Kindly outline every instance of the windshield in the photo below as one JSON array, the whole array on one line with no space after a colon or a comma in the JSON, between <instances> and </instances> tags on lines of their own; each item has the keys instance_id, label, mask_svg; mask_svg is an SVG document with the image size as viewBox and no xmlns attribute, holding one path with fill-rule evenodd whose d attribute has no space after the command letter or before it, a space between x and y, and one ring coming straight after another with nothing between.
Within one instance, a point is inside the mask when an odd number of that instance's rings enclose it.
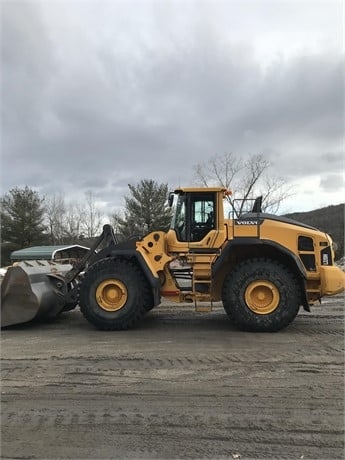
<instances>
[{"instance_id":1,"label":"windshield","mask_svg":"<svg viewBox=\"0 0 345 460\"><path fill-rule=\"evenodd\" d=\"M185 226L186 210L186 196L184 195L178 195L178 197L173 217L171 225L171 228L175 230L179 239L185 239L185 232L186 224Z\"/></svg>"}]
</instances>

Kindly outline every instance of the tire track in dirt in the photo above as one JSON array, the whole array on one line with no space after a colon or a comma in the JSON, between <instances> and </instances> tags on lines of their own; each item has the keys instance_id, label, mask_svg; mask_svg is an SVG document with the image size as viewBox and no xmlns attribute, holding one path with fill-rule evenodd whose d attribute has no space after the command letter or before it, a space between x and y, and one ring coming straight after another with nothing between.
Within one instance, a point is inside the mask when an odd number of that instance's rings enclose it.
<instances>
[{"instance_id":1,"label":"tire track in dirt","mask_svg":"<svg viewBox=\"0 0 345 460\"><path fill-rule=\"evenodd\" d=\"M304 346L300 348L295 347L289 351L273 353L272 350L266 352L260 351L260 355L254 354L252 350L244 350L240 352L222 353L214 357L210 357L204 354L191 354L174 357L149 358L142 356L129 356L97 357L67 358L53 357L49 359L33 360L12 360L2 359L2 386L4 391L8 386L13 387L29 386L39 387L44 379L46 385L69 386L75 384L106 386L116 379L121 379L129 383L139 380L163 381L169 378L172 381L178 381L187 377L191 380L203 373L207 373L209 381L227 378L243 378L256 377L262 371L275 375L284 374L285 378L297 373L312 373L327 376L331 375L342 378L344 371L344 355L341 351L335 353L335 348L328 344L327 349L331 355L325 355L325 350L321 347L307 354Z\"/></svg>"},{"instance_id":2,"label":"tire track in dirt","mask_svg":"<svg viewBox=\"0 0 345 460\"><path fill-rule=\"evenodd\" d=\"M55 412L51 409L42 409L27 411L23 410L16 413L10 413L2 419L8 430L15 429L19 426L24 430L34 433L40 430L51 431L61 434L71 429L87 430L91 428L95 432L103 433L104 428L116 433L116 437L132 436L134 447L146 439L156 437L160 439L160 449L162 449L161 443L179 440L186 448L184 453L193 452L194 456L200 455L208 457L214 452L217 444L217 452L220 456L228 453L230 447L236 445L243 452L254 450L263 453L268 451L281 453L285 451L293 454L306 451L317 453L317 449L322 448L324 452L332 453L332 458L340 458L339 453L342 448L341 432L330 429L325 425L321 428L316 424L307 428L303 426L289 424L285 419L277 420L273 417L257 416L250 416L240 419L234 414L227 414L213 411L209 408L207 413L199 411L189 414L182 414L174 409L167 410L165 415L159 412L143 412L142 408L138 408L132 411L125 411L120 408L116 411L98 407L91 410L79 409L60 409ZM146 451L151 448L147 444ZM317 442L318 448L314 447Z\"/></svg>"},{"instance_id":3,"label":"tire track in dirt","mask_svg":"<svg viewBox=\"0 0 345 460\"><path fill-rule=\"evenodd\" d=\"M99 333L83 323L78 312L69 315L70 320L46 328L33 327L26 331L6 331L2 352L2 458L141 459L192 459L197 458L228 459L239 454L242 459L299 459L344 458L344 396L343 392L344 366L343 318L333 306L334 315L300 314L289 328L277 334L252 334L235 331L223 313L215 311L215 317L164 310L150 313L141 328L122 334Z\"/></svg>"}]
</instances>

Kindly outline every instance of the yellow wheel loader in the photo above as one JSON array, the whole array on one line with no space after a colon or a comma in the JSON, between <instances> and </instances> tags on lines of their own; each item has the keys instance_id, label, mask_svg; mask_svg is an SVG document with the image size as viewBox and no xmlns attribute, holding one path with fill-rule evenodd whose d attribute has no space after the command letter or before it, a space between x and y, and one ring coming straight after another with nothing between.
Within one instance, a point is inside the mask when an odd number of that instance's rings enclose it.
<instances>
[{"instance_id":1,"label":"yellow wheel loader","mask_svg":"<svg viewBox=\"0 0 345 460\"><path fill-rule=\"evenodd\" d=\"M2 306L2 327L55 315L78 304L84 317L98 329L119 330L131 328L150 310L161 303L162 298L175 303L190 303L199 311L210 311L214 302L222 301L226 313L239 329L253 331L277 331L289 325L295 318L301 306L309 312L312 305L323 297L337 294L345 290L345 273L334 265L334 253L332 240L330 236L310 226L285 218L261 212L260 199L257 199L249 211L238 216L234 214L224 215L227 192L224 188L178 188L169 198L170 205L175 199L174 214L169 232L154 231L141 238L118 243L111 227L107 224L94 245L78 264L63 273L58 266L48 273L22 266L9 268L1 286Z\"/></svg>"}]
</instances>

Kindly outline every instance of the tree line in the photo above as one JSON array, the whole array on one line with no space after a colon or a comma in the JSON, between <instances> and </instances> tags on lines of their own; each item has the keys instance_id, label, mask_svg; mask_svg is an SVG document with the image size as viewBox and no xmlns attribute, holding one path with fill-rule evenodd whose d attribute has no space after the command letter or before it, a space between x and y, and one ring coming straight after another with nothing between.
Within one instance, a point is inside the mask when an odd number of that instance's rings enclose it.
<instances>
[{"instance_id":1,"label":"tree line","mask_svg":"<svg viewBox=\"0 0 345 460\"><path fill-rule=\"evenodd\" d=\"M144 179L136 184L128 184L129 192L124 198L124 206L122 211L113 213L107 217L103 215L92 192L86 192L83 202L75 203L67 203L62 195L41 196L38 192L27 186L23 188L15 187L1 197L1 232L2 236L1 253L1 265L8 264L10 253L14 250L37 245L50 245L79 243L88 246L93 238L101 232L104 221L110 222L118 236L122 238L142 235L153 230L167 230L171 220L171 210L167 205L169 188L167 183L159 183L151 179ZM206 162L194 166L193 184L183 184L198 186L220 186L232 190L233 194L227 197L230 210L236 217L243 212L243 199L252 198L262 195L262 210L276 213L283 200L291 195L291 190L281 178L272 175L270 162L261 154L239 156L232 153L211 156Z\"/></svg>"},{"instance_id":2,"label":"tree line","mask_svg":"<svg viewBox=\"0 0 345 460\"><path fill-rule=\"evenodd\" d=\"M120 213L114 213L109 216L104 216L97 205L95 197L91 192L86 192L84 202L72 203L67 203L62 195L42 196L38 192L27 186L23 188L15 187L1 197L1 233L2 237L1 250L1 265L6 265L10 263L10 255L12 251L32 246L41 245L80 244L88 246L92 243L93 238L101 233L104 222L110 222L113 226L120 239L134 236L140 236L154 229L166 230L170 224L171 216L171 210L166 205L168 190L168 184L160 184L152 180L142 180L136 185L129 185L131 196L125 196L125 209L123 217Z\"/></svg>"}]
</instances>

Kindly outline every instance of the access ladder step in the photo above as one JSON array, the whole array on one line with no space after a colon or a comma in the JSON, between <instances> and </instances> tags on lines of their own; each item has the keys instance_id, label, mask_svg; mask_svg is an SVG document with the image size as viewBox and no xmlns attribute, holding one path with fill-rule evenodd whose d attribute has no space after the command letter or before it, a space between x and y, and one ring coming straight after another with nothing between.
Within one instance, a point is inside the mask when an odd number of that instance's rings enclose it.
<instances>
[{"instance_id":1,"label":"access ladder step","mask_svg":"<svg viewBox=\"0 0 345 460\"><path fill-rule=\"evenodd\" d=\"M200 304L196 304L195 307L195 311L198 312L204 313L208 313L212 311L212 303L211 303L204 305Z\"/></svg>"}]
</instances>

